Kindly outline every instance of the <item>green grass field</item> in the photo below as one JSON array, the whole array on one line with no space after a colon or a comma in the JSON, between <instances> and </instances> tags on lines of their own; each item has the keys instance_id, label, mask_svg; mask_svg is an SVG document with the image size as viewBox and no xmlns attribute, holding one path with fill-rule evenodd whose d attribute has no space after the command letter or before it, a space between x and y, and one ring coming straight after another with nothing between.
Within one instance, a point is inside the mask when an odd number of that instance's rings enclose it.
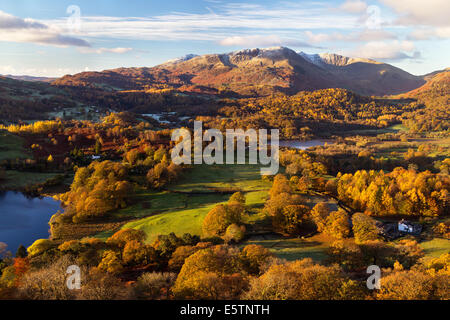
<instances>
[{"instance_id":1,"label":"green grass field","mask_svg":"<svg viewBox=\"0 0 450 320\"><path fill-rule=\"evenodd\" d=\"M22 172L10 170L6 170L6 180L2 183L2 187L9 189L13 189L13 190L25 187L29 185L37 184L41 184L54 177L58 175L57 173L50 173L28 172Z\"/></svg>"},{"instance_id":2,"label":"green grass field","mask_svg":"<svg viewBox=\"0 0 450 320\"><path fill-rule=\"evenodd\" d=\"M189 233L195 235L201 235L201 228L203 220L206 215L216 204L212 204L208 205L202 206L196 208L176 211L169 212L149 217L128 223L123 226L123 228L131 228L141 230L145 232L147 236L147 242L152 242L159 234L168 234L172 232L179 236L183 235L185 233Z\"/></svg>"},{"instance_id":3,"label":"green grass field","mask_svg":"<svg viewBox=\"0 0 450 320\"><path fill-rule=\"evenodd\" d=\"M172 232L179 236L188 233L201 236L203 219L212 208L216 205L228 201L229 195L212 194L206 195L186 195L163 193L162 195L168 201L169 197L175 195L179 197L184 196L183 202L180 197L170 204L162 199L154 198L162 205L157 208L161 209L168 206L177 205L177 200L179 205L186 205L186 208L182 209L168 208L163 212L141 219L136 220L125 224L122 228L131 228L141 230L145 232L147 236L147 242L152 242L159 234L168 234ZM251 192L246 194L247 198L247 204L250 210L263 206L267 192ZM256 214L252 214L246 217L246 223L252 223L263 218L263 216ZM131 211L135 211L134 207L132 207L122 210L120 214L125 214ZM105 233L99 236L104 237L110 236L110 233ZM152 209L148 209L147 214L152 214ZM159 211L155 207L153 210Z\"/></svg>"},{"instance_id":4,"label":"green grass field","mask_svg":"<svg viewBox=\"0 0 450 320\"><path fill-rule=\"evenodd\" d=\"M261 179L260 170L260 166L256 165L194 165L192 169L184 176L182 180L170 189L173 190L185 192L196 191L210 191L216 189L230 189L244 191L249 191L266 190L270 188L270 183Z\"/></svg>"},{"instance_id":5,"label":"green grass field","mask_svg":"<svg viewBox=\"0 0 450 320\"><path fill-rule=\"evenodd\" d=\"M50 173L28 172L22 172L10 170L6 170L6 178L2 185L3 188L15 190L15 189L19 189L25 187L29 185L45 183L44 182L58 175L57 173Z\"/></svg>"},{"instance_id":6,"label":"green grass field","mask_svg":"<svg viewBox=\"0 0 450 320\"><path fill-rule=\"evenodd\" d=\"M373 129L365 129L351 130L347 131L347 133L351 133L355 135L375 134L392 133L403 132L407 131L406 127L405 127L401 124L396 124L385 128Z\"/></svg>"},{"instance_id":7,"label":"green grass field","mask_svg":"<svg viewBox=\"0 0 450 320\"><path fill-rule=\"evenodd\" d=\"M425 258L436 258L443 254L448 253L450 253L450 240L443 239L439 238L435 238L435 239L427 241L421 242L420 245L424 251L425 253Z\"/></svg>"},{"instance_id":8,"label":"green grass field","mask_svg":"<svg viewBox=\"0 0 450 320\"><path fill-rule=\"evenodd\" d=\"M9 133L3 130L0 130L0 161L10 159L24 159L30 157L30 156L26 150L23 146L24 142L23 139L15 135Z\"/></svg>"},{"instance_id":9,"label":"green grass field","mask_svg":"<svg viewBox=\"0 0 450 320\"><path fill-rule=\"evenodd\" d=\"M264 237L253 237L241 245L244 246L250 244L255 244L263 246L267 248L278 257L290 261L306 258L310 258L317 262L323 261L327 256L326 252L327 248L327 243L313 237L308 239L290 238L283 238L275 236L266 236Z\"/></svg>"},{"instance_id":10,"label":"green grass field","mask_svg":"<svg viewBox=\"0 0 450 320\"><path fill-rule=\"evenodd\" d=\"M121 228L132 228L144 231L147 236L147 241L152 242L159 234L168 234L172 232L180 236L187 232L195 235L201 235L201 229L204 217L215 205L226 202L231 194L223 194L215 191L232 190L239 190L245 193L249 214L245 218L246 223L253 223L265 218L259 212L267 198L267 191L271 186L271 182L261 180L260 167L256 165L201 165L192 167L177 184L170 187L169 191L159 192L139 191L134 204L114 214L118 217L132 217L137 219L126 224ZM106 238L113 232L102 232L96 237ZM189 192L199 192L199 194L189 194Z\"/></svg>"}]
</instances>

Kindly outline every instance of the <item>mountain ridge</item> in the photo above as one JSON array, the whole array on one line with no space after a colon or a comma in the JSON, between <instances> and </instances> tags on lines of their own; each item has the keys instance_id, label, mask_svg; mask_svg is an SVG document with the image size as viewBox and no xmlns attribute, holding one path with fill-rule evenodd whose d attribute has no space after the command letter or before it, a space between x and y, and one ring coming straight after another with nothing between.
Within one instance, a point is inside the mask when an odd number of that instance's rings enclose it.
<instances>
[{"instance_id":1,"label":"mountain ridge","mask_svg":"<svg viewBox=\"0 0 450 320\"><path fill-rule=\"evenodd\" d=\"M84 72L73 75L67 75L52 82L55 86L84 86L112 90L156 90L169 89L184 92L194 92L216 94L227 92L244 96L267 95L279 92L294 94L300 91L309 91L328 88L343 88L365 95L389 95L405 93L420 87L426 82L423 76L416 76L392 65L368 59L354 58L328 53L312 55L303 52L299 53L287 47L270 47L239 50L227 53L199 55L189 54L181 58L173 59L152 67L130 68L120 68L98 72Z\"/></svg>"}]
</instances>

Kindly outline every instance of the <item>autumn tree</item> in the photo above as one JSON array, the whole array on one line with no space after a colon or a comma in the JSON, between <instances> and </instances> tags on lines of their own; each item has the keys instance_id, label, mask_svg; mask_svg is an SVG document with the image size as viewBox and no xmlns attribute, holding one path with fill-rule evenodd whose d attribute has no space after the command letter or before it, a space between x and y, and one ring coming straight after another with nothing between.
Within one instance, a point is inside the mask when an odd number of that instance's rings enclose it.
<instances>
[{"instance_id":1,"label":"autumn tree","mask_svg":"<svg viewBox=\"0 0 450 320\"><path fill-rule=\"evenodd\" d=\"M116 274L122 272L123 268L123 264L119 256L119 254L111 250L108 250L103 253L103 255L102 259L98 267L100 270L105 271L112 274Z\"/></svg>"},{"instance_id":2,"label":"autumn tree","mask_svg":"<svg viewBox=\"0 0 450 320\"><path fill-rule=\"evenodd\" d=\"M377 240L379 237L379 233L378 229L376 225L376 221L370 217L362 213L355 213L352 217L352 228L356 243L361 243L368 240Z\"/></svg>"},{"instance_id":3,"label":"autumn tree","mask_svg":"<svg viewBox=\"0 0 450 320\"><path fill-rule=\"evenodd\" d=\"M142 230L130 229L122 229L113 234L112 236L108 238L106 242L109 244L113 244L123 248L128 242L135 241L141 243L145 240L146 236L146 235Z\"/></svg>"},{"instance_id":4,"label":"autumn tree","mask_svg":"<svg viewBox=\"0 0 450 320\"><path fill-rule=\"evenodd\" d=\"M105 161L101 162L93 162L87 167L78 169L75 175L70 191L64 194L60 197L66 209L64 214L72 217L72 221L76 223L82 222L90 219L102 217L112 210L126 207L128 200L133 193L133 186L127 181L128 175L127 169L123 164L110 161Z\"/></svg>"},{"instance_id":5,"label":"autumn tree","mask_svg":"<svg viewBox=\"0 0 450 320\"><path fill-rule=\"evenodd\" d=\"M242 222L242 216L244 208L241 204L234 202L233 203L224 205L222 204L216 206L208 213L203 222L202 226L203 234L208 237L220 236L224 235L228 227L233 224L240 226Z\"/></svg>"},{"instance_id":6,"label":"autumn tree","mask_svg":"<svg viewBox=\"0 0 450 320\"><path fill-rule=\"evenodd\" d=\"M282 264L276 264L270 267L264 274L257 278L252 279L250 283L250 289L242 295L244 299L259 300L329 300L352 299L361 299L363 296L362 288L356 282L345 277L337 266L328 267L315 264L310 258Z\"/></svg>"},{"instance_id":7,"label":"autumn tree","mask_svg":"<svg viewBox=\"0 0 450 320\"><path fill-rule=\"evenodd\" d=\"M264 265L269 262L270 258L274 256L268 249L260 245L251 244L246 246L242 249L241 258L244 267L249 274L257 275L261 272Z\"/></svg>"},{"instance_id":8,"label":"autumn tree","mask_svg":"<svg viewBox=\"0 0 450 320\"><path fill-rule=\"evenodd\" d=\"M275 230L282 233L292 235L299 234L304 226L308 224L309 220L309 216L310 208L304 205L285 205L281 210L277 210L275 216L273 216L272 221Z\"/></svg>"},{"instance_id":9,"label":"autumn tree","mask_svg":"<svg viewBox=\"0 0 450 320\"><path fill-rule=\"evenodd\" d=\"M26 248L22 245L20 245L17 250L16 253L16 258L26 258L28 254Z\"/></svg>"},{"instance_id":10,"label":"autumn tree","mask_svg":"<svg viewBox=\"0 0 450 320\"><path fill-rule=\"evenodd\" d=\"M145 273L140 276L137 280L135 285L133 289L136 296L141 299L168 299L171 288L174 284L177 277L176 273L164 273L155 272L151 273Z\"/></svg>"},{"instance_id":11,"label":"autumn tree","mask_svg":"<svg viewBox=\"0 0 450 320\"><path fill-rule=\"evenodd\" d=\"M426 300L431 298L433 289L432 276L421 272L411 271L402 271L398 272L394 272L380 279L381 289L376 294L376 298L382 300Z\"/></svg>"},{"instance_id":12,"label":"autumn tree","mask_svg":"<svg viewBox=\"0 0 450 320\"><path fill-rule=\"evenodd\" d=\"M330 213L328 205L324 202L320 202L315 205L311 211L311 217L313 221L316 226L318 232L322 232L325 230L326 226L327 217L328 217Z\"/></svg>"},{"instance_id":13,"label":"autumn tree","mask_svg":"<svg viewBox=\"0 0 450 320\"><path fill-rule=\"evenodd\" d=\"M236 299L246 286L247 282L241 273L242 269L240 264L239 253L238 249L227 246L216 246L198 251L186 259L184 264L177 278L175 285L172 290L176 298L188 299Z\"/></svg>"},{"instance_id":14,"label":"autumn tree","mask_svg":"<svg viewBox=\"0 0 450 320\"><path fill-rule=\"evenodd\" d=\"M243 240L245 236L245 226L241 225L240 227L239 225L232 223L234 224L229 225L226 230L224 235L223 238L227 243L233 242L237 243Z\"/></svg>"},{"instance_id":15,"label":"autumn tree","mask_svg":"<svg viewBox=\"0 0 450 320\"><path fill-rule=\"evenodd\" d=\"M245 206L246 200L244 194L241 192L235 192L237 193L233 193L231 197L229 198L228 203L231 204L235 203L239 204L243 206Z\"/></svg>"},{"instance_id":16,"label":"autumn tree","mask_svg":"<svg viewBox=\"0 0 450 320\"><path fill-rule=\"evenodd\" d=\"M171 271L179 272L181 269L186 259L193 254L198 251L209 247L213 244L209 242L200 242L195 245L196 246L190 245L185 245L177 247L173 253L172 254L170 259L168 263L168 266Z\"/></svg>"},{"instance_id":17,"label":"autumn tree","mask_svg":"<svg viewBox=\"0 0 450 320\"><path fill-rule=\"evenodd\" d=\"M144 244L136 240L131 240L126 243L123 250L122 257L124 263L128 265L147 265L156 259L156 254L155 250L152 246Z\"/></svg>"},{"instance_id":18,"label":"autumn tree","mask_svg":"<svg viewBox=\"0 0 450 320\"><path fill-rule=\"evenodd\" d=\"M38 270L31 270L23 276L18 287L18 296L23 299L44 300L66 300L75 298L76 290L71 290L66 286L67 276L67 270L69 266L76 264L74 260L68 256L64 256L44 267ZM85 272L84 267L82 272Z\"/></svg>"},{"instance_id":19,"label":"autumn tree","mask_svg":"<svg viewBox=\"0 0 450 320\"><path fill-rule=\"evenodd\" d=\"M326 226L324 231L329 235L337 239L342 239L348 237L350 233L350 226L349 217L346 212L342 210L337 210L339 211L334 211L330 213L326 220Z\"/></svg>"}]
</instances>

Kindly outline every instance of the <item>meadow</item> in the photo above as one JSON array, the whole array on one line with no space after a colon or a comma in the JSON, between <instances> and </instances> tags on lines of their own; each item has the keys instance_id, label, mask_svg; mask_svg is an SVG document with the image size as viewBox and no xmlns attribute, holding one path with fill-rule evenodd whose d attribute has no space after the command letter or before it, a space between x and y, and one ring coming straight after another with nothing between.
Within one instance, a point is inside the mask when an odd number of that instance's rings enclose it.
<instances>
[{"instance_id":1,"label":"meadow","mask_svg":"<svg viewBox=\"0 0 450 320\"><path fill-rule=\"evenodd\" d=\"M320 235L305 239L297 238L285 238L274 234L272 235L268 235L248 238L248 240L242 243L243 246L251 244L260 245L270 250L277 257L291 261L297 260L305 258L310 258L319 263L328 257L326 252L329 241Z\"/></svg>"},{"instance_id":2,"label":"meadow","mask_svg":"<svg viewBox=\"0 0 450 320\"><path fill-rule=\"evenodd\" d=\"M272 183L261 178L258 165L212 165L214 166L200 165L192 167L178 183L169 187L167 191L159 192L142 191L137 194L136 203L115 213L115 217L135 217L136 219L123 225L121 229L131 228L144 231L147 236L146 243L152 243L159 234L168 234L173 232L178 236L188 233L201 236L203 219L214 206L221 203L226 203L232 191L240 191L245 194L247 210L243 220L247 224L249 237L241 245L254 244L262 245L267 248L278 257L290 261L305 258L311 258L318 262L322 261L327 257L326 250L329 244L327 239L318 235L307 239L293 238L288 238L266 231L271 229L270 220L262 210ZM335 202L320 196L304 195L307 205L311 207L321 201L327 202L332 210L336 210L337 206ZM113 234L115 230L111 230L95 235L99 238L105 239Z\"/></svg>"},{"instance_id":3,"label":"meadow","mask_svg":"<svg viewBox=\"0 0 450 320\"><path fill-rule=\"evenodd\" d=\"M434 238L434 239L421 242L420 245L422 248L425 254L425 259L433 258L437 258L441 255L450 252L450 239Z\"/></svg>"},{"instance_id":4,"label":"meadow","mask_svg":"<svg viewBox=\"0 0 450 320\"><path fill-rule=\"evenodd\" d=\"M16 135L11 134L4 130L0 130L0 161L11 159L25 159L31 156L29 153L24 147L24 140L20 137Z\"/></svg>"},{"instance_id":5,"label":"meadow","mask_svg":"<svg viewBox=\"0 0 450 320\"><path fill-rule=\"evenodd\" d=\"M246 204L249 209L245 218L247 223L255 223L266 218L258 212L266 200L267 192L271 186L270 181L265 181L261 178L259 165L235 165L202 165L194 166L188 170L181 180L164 191L160 192L154 192L143 190L138 192L133 205L114 213L114 217L123 218L132 218L136 219L123 225L121 229L130 228L144 231L147 236L147 242L151 242L160 234L168 234L172 232L179 236L188 233L201 236L203 219L212 208L218 204L225 203L233 192L240 191L246 195ZM111 230L97 235L96 237L105 238L112 234L115 230Z\"/></svg>"}]
</instances>

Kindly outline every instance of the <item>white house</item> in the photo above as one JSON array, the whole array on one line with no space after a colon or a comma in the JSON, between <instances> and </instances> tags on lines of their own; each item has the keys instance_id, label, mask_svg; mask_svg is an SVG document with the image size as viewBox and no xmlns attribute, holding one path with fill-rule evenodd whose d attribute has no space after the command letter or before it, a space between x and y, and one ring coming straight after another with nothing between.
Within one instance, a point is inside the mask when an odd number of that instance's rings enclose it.
<instances>
[{"instance_id":1,"label":"white house","mask_svg":"<svg viewBox=\"0 0 450 320\"><path fill-rule=\"evenodd\" d=\"M414 227L406 221L404 220L402 220L398 222L398 230L402 232L414 233Z\"/></svg>"}]
</instances>

